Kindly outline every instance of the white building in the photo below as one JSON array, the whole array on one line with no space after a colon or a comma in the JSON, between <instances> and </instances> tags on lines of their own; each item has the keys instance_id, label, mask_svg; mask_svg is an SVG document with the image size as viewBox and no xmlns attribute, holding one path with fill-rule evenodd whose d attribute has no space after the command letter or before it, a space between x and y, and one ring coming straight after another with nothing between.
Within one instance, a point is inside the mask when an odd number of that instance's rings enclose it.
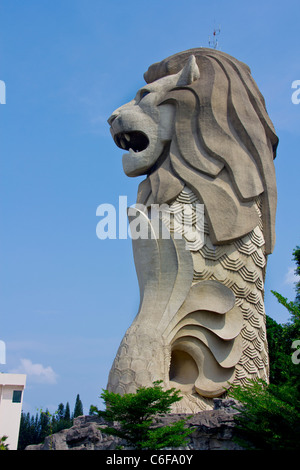
<instances>
[{"instance_id":1,"label":"white building","mask_svg":"<svg viewBox=\"0 0 300 470\"><path fill-rule=\"evenodd\" d=\"M23 393L26 382L26 375L22 374L12 374L0 373L0 438L5 435L9 438L5 442L8 446L8 450L17 450L19 432L23 398Z\"/></svg>"}]
</instances>

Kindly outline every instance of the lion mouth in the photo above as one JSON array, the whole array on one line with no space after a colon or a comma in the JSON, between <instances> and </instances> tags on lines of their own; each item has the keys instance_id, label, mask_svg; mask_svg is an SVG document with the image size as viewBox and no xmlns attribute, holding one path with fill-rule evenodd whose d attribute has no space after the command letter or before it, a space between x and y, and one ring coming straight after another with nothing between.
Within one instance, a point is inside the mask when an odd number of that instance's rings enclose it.
<instances>
[{"instance_id":1,"label":"lion mouth","mask_svg":"<svg viewBox=\"0 0 300 470\"><path fill-rule=\"evenodd\" d=\"M133 132L122 133L124 132L119 133L114 136L114 140L117 146L122 149L129 151L131 148L135 152L140 152L146 149L149 144L149 140L147 136L143 132L139 131L131 131Z\"/></svg>"}]
</instances>

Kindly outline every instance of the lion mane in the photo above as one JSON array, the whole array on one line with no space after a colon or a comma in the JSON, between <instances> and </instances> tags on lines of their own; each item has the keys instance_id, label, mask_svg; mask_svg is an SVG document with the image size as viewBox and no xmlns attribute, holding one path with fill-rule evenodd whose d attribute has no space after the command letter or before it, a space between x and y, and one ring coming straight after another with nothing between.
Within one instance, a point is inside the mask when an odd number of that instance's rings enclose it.
<instances>
[{"instance_id":1,"label":"lion mane","mask_svg":"<svg viewBox=\"0 0 300 470\"><path fill-rule=\"evenodd\" d=\"M160 158L149 172L147 177L139 186L137 202L145 204L172 202L181 191L186 184L204 205L212 241L215 245L226 244L247 234L258 225L259 218L255 202L261 197L263 228L266 254L272 253L275 241L275 218L277 198L274 162L278 140L272 123L267 113L264 99L252 77L248 66L227 54L216 50L201 48L197 48L176 54L158 63L152 64L144 75L146 83L151 83L165 76L175 74L182 70L192 54L195 58L201 76L185 87L180 85L168 91L160 104L173 103L176 108L173 138L168 151Z\"/></svg>"}]
</instances>

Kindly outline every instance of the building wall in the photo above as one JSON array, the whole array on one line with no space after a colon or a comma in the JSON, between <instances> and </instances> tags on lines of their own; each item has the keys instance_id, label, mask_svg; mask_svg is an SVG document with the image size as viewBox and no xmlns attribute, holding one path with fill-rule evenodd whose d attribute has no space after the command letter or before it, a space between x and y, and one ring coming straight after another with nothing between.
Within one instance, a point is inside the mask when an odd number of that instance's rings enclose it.
<instances>
[{"instance_id":1,"label":"building wall","mask_svg":"<svg viewBox=\"0 0 300 470\"><path fill-rule=\"evenodd\" d=\"M26 381L26 376L22 374L0 374L0 437L5 435L8 436L7 442L9 450L16 450L17 448L19 432L23 398L23 393ZM21 398L18 394L13 392L21 392Z\"/></svg>"}]
</instances>

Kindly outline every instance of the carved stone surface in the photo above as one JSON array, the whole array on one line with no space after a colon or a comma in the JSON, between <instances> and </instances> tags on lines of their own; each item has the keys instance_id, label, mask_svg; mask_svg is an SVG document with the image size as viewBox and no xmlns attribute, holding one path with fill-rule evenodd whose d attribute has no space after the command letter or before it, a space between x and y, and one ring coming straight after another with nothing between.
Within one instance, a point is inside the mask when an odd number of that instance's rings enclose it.
<instances>
[{"instance_id":1,"label":"carved stone surface","mask_svg":"<svg viewBox=\"0 0 300 470\"><path fill-rule=\"evenodd\" d=\"M180 388L184 397L173 411L192 413L211 408L213 398L223 396L230 383L242 383L256 376L268 381L268 352L265 323L264 282L267 257L273 250L275 238L276 187L274 162L278 140L266 110L264 101L246 65L220 51L199 48L177 54L151 66L144 76L147 84L139 90L134 100L116 110L109 119L112 135L117 145L127 151L123 156L124 171L129 176L147 175L139 186L136 209L129 212L129 221L133 223L138 219L148 237L133 238L133 252L140 289L140 306L138 314L122 340L109 375L108 390L120 393L134 392L139 386L151 386L154 380L162 380L166 388L173 386ZM158 206L159 227L151 209Z\"/></svg>"}]
</instances>

